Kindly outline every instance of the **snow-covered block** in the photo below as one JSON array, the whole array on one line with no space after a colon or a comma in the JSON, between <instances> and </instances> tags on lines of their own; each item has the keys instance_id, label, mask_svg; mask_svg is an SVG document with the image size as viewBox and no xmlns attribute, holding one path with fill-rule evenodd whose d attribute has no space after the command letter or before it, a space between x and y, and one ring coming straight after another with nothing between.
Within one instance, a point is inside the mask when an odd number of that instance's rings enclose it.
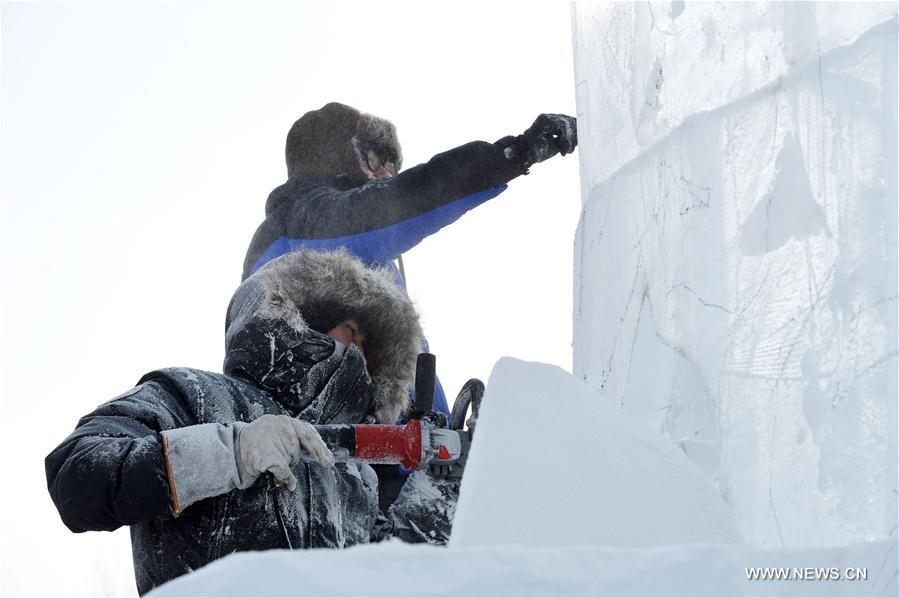
<instances>
[{"instance_id":1,"label":"snow-covered block","mask_svg":"<svg viewBox=\"0 0 899 598\"><path fill-rule=\"evenodd\" d=\"M783 550L758 549L737 545L683 545L636 548L583 546L567 547L485 546L451 549L394 542L353 547L346 550L275 550L258 553L236 553L159 587L147 597L204 596L645 596L896 596L895 543L884 542L829 549Z\"/></svg>"},{"instance_id":2,"label":"snow-covered block","mask_svg":"<svg viewBox=\"0 0 899 598\"><path fill-rule=\"evenodd\" d=\"M767 546L826 546L896 537L899 398L897 162L897 3L778 3L583 3L574 7L575 50L583 209L575 247L574 373L647 425L667 436L716 480L746 541Z\"/></svg>"},{"instance_id":3,"label":"snow-covered block","mask_svg":"<svg viewBox=\"0 0 899 598\"><path fill-rule=\"evenodd\" d=\"M582 382L556 366L504 358L495 365L486 388L456 512L451 539L451 547L511 544L534 546L587 545L635 546L702 542L713 544L741 541L728 509L707 477L669 440L647 429Z\"/></svg>"}]
</instances>

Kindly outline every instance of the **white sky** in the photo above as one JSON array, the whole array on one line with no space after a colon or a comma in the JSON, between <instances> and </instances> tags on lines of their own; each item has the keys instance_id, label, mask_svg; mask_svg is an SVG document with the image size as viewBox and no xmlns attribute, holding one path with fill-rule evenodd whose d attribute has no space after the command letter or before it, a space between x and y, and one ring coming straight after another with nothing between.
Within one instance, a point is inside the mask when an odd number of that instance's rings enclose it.
<instances>
[{"instance_id":1,"label":"white sky","mask_svg":"<svg viewBox=\"0 0 899 598\"><path fill-rule=\"evenodd\" d=\"M2 554L2 595L134 593L127 532L72 534L63 527L46 491L42 460L74 427L80 416L129 388L148 370L177 365L221 371L225 307L239 281L245 249L262 216L267 193L286 179L282 145L288 128L303 112L337 100L392 120L398 128L407 167L473 139L493 140L523 131L540 112L575 112L568 2L523 3L325 2L283 4L207 3L2 4L2 330ZM535 165L530 176L512 181L509 190L405 255L407 276L450 400L467 377L486 377L502 354L571 367L572 244L580 208L576 156Z\"/></svg>"}]
</instances>

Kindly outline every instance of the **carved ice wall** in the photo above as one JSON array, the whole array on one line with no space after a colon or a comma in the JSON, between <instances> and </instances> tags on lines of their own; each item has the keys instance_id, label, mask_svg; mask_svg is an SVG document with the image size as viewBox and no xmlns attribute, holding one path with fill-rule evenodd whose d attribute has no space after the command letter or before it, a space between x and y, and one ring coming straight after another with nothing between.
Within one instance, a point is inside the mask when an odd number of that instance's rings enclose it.
<instances>
[{"instance_id":1,"label":"carved ice wall","mask_svg":"<svg viewBox=\"0 0 899 598\"><path fill-rule=\"evenodd\" d=\"M575 247L574 373L618 401L649 426L668 435L717 482L748 542L772 546L831 545L896 536L897 512L897 106L897 27L895 3L651 3L577 3L573 10L583 209Z\"/></svg>"}]
</instances>

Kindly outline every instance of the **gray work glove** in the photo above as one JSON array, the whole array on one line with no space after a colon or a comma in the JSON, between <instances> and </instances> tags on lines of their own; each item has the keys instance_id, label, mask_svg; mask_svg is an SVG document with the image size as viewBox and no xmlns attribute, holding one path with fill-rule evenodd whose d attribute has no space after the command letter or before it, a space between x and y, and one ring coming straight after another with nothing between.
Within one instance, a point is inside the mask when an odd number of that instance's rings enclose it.
<instances>
[{"instance_id":1,"label":"gray work glove","mask_svg":"<svg viewBox=\"0 0 899 598\"><path fill-rule=\"evenodd\" d=\"M267 471L271 472L277 482L291 490L295 489L297 481L291 470L290 466L296 463L303 452L310 454L320 464L326 467L334 466L335 458L311 423L284 415L264 415L250 423L237 422L233 425L238 428L237 441L237 463L242 480L254 481L258 476Z\"/></svg>"},{"instance_id":2,"label":"gray work glove","mask_svg":"<svg viewBox=\"0 0 899 598\"><path fill-rule=\"evenodd\" d=\"M296 488L297 480L290 468L300 460L303 453L309 453L321 466L330 467L334 465L334 457L312 424L286 415L264 415L250 423L236 422L228 426L215 423L194 425L162 432L165 460L173 502L173 510L177 516L188 506L200 500L225 493L236 488L249 488L264 472L270 472L278 483L292 490Z\"/></svg>"}]
</instances>

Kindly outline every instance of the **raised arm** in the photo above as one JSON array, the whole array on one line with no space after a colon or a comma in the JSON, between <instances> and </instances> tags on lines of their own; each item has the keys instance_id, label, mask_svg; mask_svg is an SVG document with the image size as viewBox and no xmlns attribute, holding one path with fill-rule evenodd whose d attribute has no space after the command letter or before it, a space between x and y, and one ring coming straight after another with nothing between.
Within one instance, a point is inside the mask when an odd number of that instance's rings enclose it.
<instances>
[{"instance_id":1,"label":"raised arm","mask_svg":"<svg viewBox=\"0 0 899 598\"><path fill-rule=\"evenodd\" d=\"M527 172L531 165L558 154L572 152L576 144L576 123L573 118L560 115L541 115L523 135L506 137L494 143L475 141L437 155L427 162L409 169L388 180L370 182L362 186L338 192L329 187L303 189L304 180L293 180L275 190L267 202L268 218L256 233L245 263L244 277L248 276L266 262L284 253L305 248L323 251L344 247L368 263L384 263L412 248L428 236L455 221L468 211L504 191L508 181Z\"/></svg>"}]
</instances>

